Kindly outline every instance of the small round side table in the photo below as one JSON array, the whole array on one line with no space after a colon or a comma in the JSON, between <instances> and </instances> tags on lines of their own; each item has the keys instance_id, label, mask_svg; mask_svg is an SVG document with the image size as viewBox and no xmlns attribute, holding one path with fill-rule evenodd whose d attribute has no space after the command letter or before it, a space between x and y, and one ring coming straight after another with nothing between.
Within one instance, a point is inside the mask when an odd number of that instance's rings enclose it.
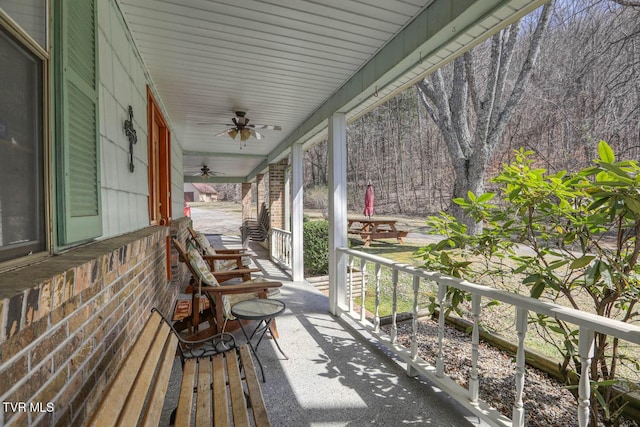
<instances>
[{"instance_id":1,"label":"small round side table","mask_svg":"<svg viewBox=\"0 0 640 427\"><path fill-rule=\"evenodd\" d=\"M239 323L242 331L259 364L264 382L266 382L263 366L257 354L257 350L266 333L270 330L270 325L274 318L280 315L285 311L286 307L283 301L275 299L255 299L238 302L231 309L231 314L239 320L255 320L260 321L250 336L248 335L241 321ZM288 358L281 348L275 336L271 335L275 344L281 354L288 360ZM255 346L251 343L256 334L259 338Z\"/></svg>"}]
</instances>

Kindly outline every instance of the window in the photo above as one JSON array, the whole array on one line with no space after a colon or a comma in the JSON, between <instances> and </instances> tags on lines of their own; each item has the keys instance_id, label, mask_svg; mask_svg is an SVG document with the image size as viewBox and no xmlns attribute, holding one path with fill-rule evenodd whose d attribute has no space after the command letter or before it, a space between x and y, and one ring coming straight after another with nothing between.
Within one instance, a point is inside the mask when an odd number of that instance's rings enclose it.
<instances>
[{"instance_id":1,"label":"window","mask_svg":"<svg viewBox=\"0 0 640 427\"><path fill-rule=\"evenodd\" d=\"M43 74L45 59L19 40L15 28L10 32L0 21L0 262L46 250L45 203L45 193L43 111Z\"/></svg>"}]
</instances>

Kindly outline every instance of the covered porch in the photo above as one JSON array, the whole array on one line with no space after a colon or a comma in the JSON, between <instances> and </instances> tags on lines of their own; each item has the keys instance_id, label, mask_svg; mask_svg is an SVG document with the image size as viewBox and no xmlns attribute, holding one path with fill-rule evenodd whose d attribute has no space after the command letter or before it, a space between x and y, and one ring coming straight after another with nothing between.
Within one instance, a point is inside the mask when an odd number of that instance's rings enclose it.
<instances>
[{"instance_id":1,"label":"covered porch","mask_svg":"<svg viewBox=\"0 0 640 427\"><path fill-rule=\"evenodd\" d=\"M266 379L262 389L271 424L275 426L319 426L342 425L367 426L374 425L426 424L440 426L458 426L489 425L422 376L408 377L405 364L384 346L362 326L346 317L337 318L328 313L329 298L306 281L294 282L281 267L269 260L269 253L260 244L251 243L252 264L259 266L262 271L254 276L284 283L277 298L285 302L287 309L277 320L280 337L277 341L290 359L285 359L270 339L263 342L258 349L258 354L264 366ZM169 393L163 414L163 422L168 424L168 419L177 399L181 370L176 359L171 385L174 390ZM217 236L212 240L223 241L225 247L239 246L240 242L237 236ZM234 334L243 342L240 331Z\"/></svg>"},{"instance_id":2,"label":"covered porch","mask_svg":"<svg viewBox=\"0 0 640 427\"><path fill-rule=\"evenodd\" d=\"M527 311L557 316L580 326L580 354L584 368L577 419L586 426L589 401L588 367L592 356L594 331L602 331L634 343L640 342L640 328L620 325L554 306L401 265L347 248L346 169L347 124L545 2L541 0L401 0L304 2L214 1L101 0L84 2L86 10L65 0L40 2L31 11L19 2L4 2L0 14L1 31L39 67L33 80L25 81L24 99L35 104L34 122L44 129L32 138L39 154L33 169L42 189L17 196L0 190L3 234L0 270L0 396L4 402L51 402L56 409L49 412L2 411L0 425L84 425L131 348L153 306L169 313L187 276L169 242L172 236L184 241L188 219L181 216L185 183L240 183L247 201L246 217L257 215L263 200L271 212L269 241L256 249L265 276L286 283L281 294L288 307L280 321L281 343L291 360L282 362L268 344L260 349L268 372L264 392L274 425L355 425L413 423L440 425L478 424L478 416L495 425L524 425L525 345ZM381 332L378 312L369 320L357 306L356 284L347 272L353 262L388 271L395 296L399 277L409 277L414 294L414 323L417 319L418 291L423 284L433 287L442 307L448 285L464 289L474 294L472 368L468 389L457 387L446 377L446 357L441 347L434 367L424 362L414 344L408 350L397 345L394 302L391 335ZM483 298L500 300L517 314L518 352L512 420L482 405L478 397L478 318ZM330 287L326 297L303 281L303 156L306 149L328 138ZM6 209L25 199L34 200L35 222L25 218L24 209ZM3 147L25 153L21 138L2 134ZM20 235L32 221L38 232L32 250ZM67 102L79 80L89 104ZM380 282L373 274L366 286L379 292ZM475 415L460 409L445 394L453 396ZM417 375L433 380L437 388L413 378ZM253 183L264 184L254 197L250 192ZM2 96L3 105L15 105L12 96ZM441 343L445 320L441 316L438 338ZM286 277L273 260L289 269ZM19 155L10 150L7 159L14 161ZM78 191L87 196L78 202Z\"/></svg>"}]
</instances>

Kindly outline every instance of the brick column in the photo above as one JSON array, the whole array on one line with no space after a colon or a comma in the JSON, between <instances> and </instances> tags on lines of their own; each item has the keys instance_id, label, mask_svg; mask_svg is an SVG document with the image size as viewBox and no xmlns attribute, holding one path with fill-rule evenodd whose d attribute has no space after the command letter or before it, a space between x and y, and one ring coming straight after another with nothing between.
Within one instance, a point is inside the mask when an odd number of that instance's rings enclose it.
<instances>
[{"instance_id":1,"label":"brick column","mask_svg":"<svg viewBox=\"0 0 640 427\"><path fill-rule=\"evenodd\" d=\"M272 228L274 227L282 229L285 229L285 177L288 160L285 159L277 163L269 165L269 193L270 223Z\"/></svg>"},{"instance_id":2,"label":"brick column","mask_svg":"<svg viewBox=\"0 0 640 427\"><path fill-rule=\"evenodd\" d=\"M242 222L244 223L247 219L252 218L252 184L245 181L242 185Z\"/></svg>"},{"instance_id":3,"label":"brick column","mask_svg":"<svg viewBox=\"0 0 640 427\"><path fill-rule=\"evenodd\" d=\"M262 204L265 202L265 195L264 178L264 174L258 174L256 177L256 182L257 202L257 206L255 218L259 218L259 215Z\"/></svg>"}]
</instances>

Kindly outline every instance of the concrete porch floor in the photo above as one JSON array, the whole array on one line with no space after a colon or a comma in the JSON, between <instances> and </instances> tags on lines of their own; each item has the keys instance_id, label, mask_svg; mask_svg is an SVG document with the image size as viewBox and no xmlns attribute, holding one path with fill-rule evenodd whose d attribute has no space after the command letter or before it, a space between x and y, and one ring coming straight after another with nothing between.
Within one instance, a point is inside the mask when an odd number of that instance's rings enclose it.
<instances>
[{"instance_id":1,"label":"concrete porch floor","mask_svg":"<svg viewBox=\"0 0 640 427\"><path fill-rule=\"evenodd\" d=\"M356 325L330 315L328 311L328 298L306 282L291 282L289 276L268 260L267 252L260 245L251 245L255 255L253 262L262 269L264 278L282 282L281 295L277 297L286 303L287 309L277 320L280 337L278 341L290 360L284 359L271 340L264 340L257 351L264 366L266 382L261 385L272 426L366 426L373 425L394 426L405 424L444 426L486 425L423 378L409 378L389 353L355 332ZM180 375L180 367L176 359L168 396L177 398ZM212 242L230 247L238 246L238 238L212 236ZM175 404L167 399L162 425L168 425L169 415Z\"/></svg>"}]
</instances>

